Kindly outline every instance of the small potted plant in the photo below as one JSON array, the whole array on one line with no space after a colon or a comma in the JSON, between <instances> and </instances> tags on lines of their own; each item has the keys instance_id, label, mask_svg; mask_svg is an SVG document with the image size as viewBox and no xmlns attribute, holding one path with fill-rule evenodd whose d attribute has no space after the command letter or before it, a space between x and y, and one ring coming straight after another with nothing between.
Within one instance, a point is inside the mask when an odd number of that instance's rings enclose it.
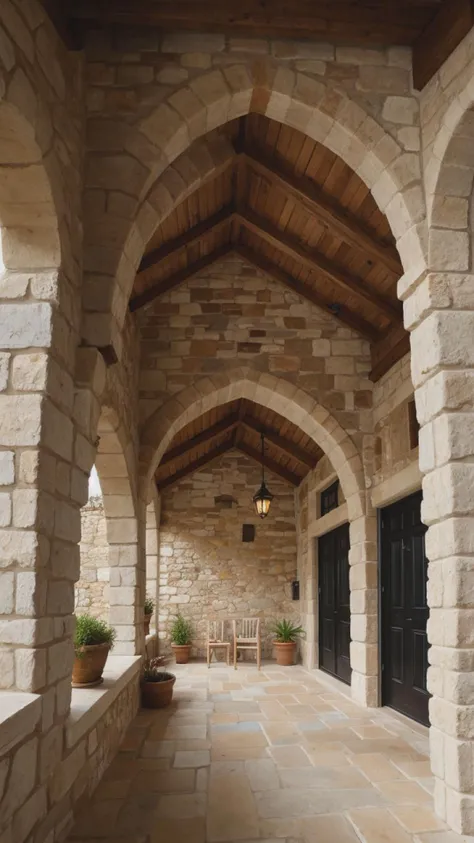
<instances>
[{"instance_id":1,"label":"small potted plant","mask_svg":"<svg viewBox=\"0 0 474 843\"><path fill-rule=\"evenodd\" d=\"M190 622L188 621L179 613L173 622L171 628L171 644L177 664L184 664L188 663L190 656L192 636L192 627Z\"/></svg>"},{"instance_id":2,"label":"small potted plant","mask_svg":"<svg viewBox=\"0 0 474 843\"><path fill-rule=\"evenodd\" d=\"M141 694L143 707L150 708L162 708L167 706L171 703L173 694L173 687L177 677L163 669L163 659L160 657L155 657L145 662L141 683Z\"/></svg>"},{"instance_id":3,"label":"small potted plant","mask_svg":"<svg viewBox=\"0 0 474 843\"><path fill-rule=\"evenodd\" d=\"M144 630L146 636L150 633L150 622L155 608L155 604L154 599L147 595L145 599L144 606Z\"/></svg>"},{"instance_id":4,"label":"small potted plant","mask_svg":"<svg viewBox=\"0 0 474 843\"><path fill-rule=\"evenodd\" d=\"M273 623L272 630L275 634L274 646L276 651L276 660L278 665L283 666L290 666L294 664L294 660L297 641L304 633L303 627L294 625L290 620L284 619Z\"/></svg>"},{"instance_id":5,"label":"small potted plant","mask_svg":"<svg viewBox=\"0 0 474 843\"><path fill-rule=\"evenodd\" d=\"M83 614L76 617L76 627L74 640L75 654L72 677L72 687L91 687L99 684L103 681L102 676L109 652L115 642L116 631L104 621L87 614Z\"/></svg>"}]
</instances>

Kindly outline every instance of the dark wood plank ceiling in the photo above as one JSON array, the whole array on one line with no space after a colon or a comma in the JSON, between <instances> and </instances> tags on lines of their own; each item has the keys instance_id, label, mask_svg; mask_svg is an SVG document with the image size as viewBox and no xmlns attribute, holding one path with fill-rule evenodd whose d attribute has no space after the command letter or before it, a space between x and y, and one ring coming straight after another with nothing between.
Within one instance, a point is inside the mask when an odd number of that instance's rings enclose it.
<instances>
[{"instance_id":1,"label":"dark wood plank ceiling","mask_svg":"<svg viewBox=\"0 0 474 843\"><path fill-rule=\"evenodd\" d=\"M149 244L137 275L130 303L131 311L138 310L231 252L239 254L259 272L282 283L372 341L374 369L378 378L384 372L384 359L389 361L387 368L408 350L408 338L402 327L402 304L397 300L396 288L402 269L387 220L378 208L365 183L333 152L297 131L255 113L227 125L223 130L235 146L235 157L227 169L197 189L159 227Z\"/></svg>"},{"instance_id":2,"label":"dark wood plank ceiling","mask_svg":"<svg viewBox=\"0 0 474 843\"><path fill-rule=\"evenodd\" d=\"M163 490L208 464L229 450L236 449L261 464L261 432L265 435L264 464L266 469L276 474L293 486L298 486L310 470L315 467L323 452L312 439L299 428L278 414L251 401L240 399L212 409L182 429L174 438L163 456L156 473L156 481L159 491Z\"/></svg>"}]
</instances>

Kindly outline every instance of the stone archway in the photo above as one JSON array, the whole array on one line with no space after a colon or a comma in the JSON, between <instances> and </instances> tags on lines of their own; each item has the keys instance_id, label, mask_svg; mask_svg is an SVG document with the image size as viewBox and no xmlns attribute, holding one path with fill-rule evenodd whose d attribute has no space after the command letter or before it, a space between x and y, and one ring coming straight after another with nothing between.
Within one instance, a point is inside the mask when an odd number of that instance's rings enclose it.
<instances>
[{"instance_id":1,"label":"stone archway","mask_svg":"<svg viewBox=\"0 0 474 843\"><path fill-rule=\"evenodd\" d=\"M155 470L164 452L174 436L180 429L210 409L238 398L245 398L269 408L289 419L311 437L323 449L338 475L347 503L350 523L351 607L352 638L358 649L357 668L353 669L352 692L355 699L366 705L376 705L378 692L377 644L372 640L378 617L366 614L359 616L360 608L366 601L358 599L357 591L372 591L373 595L363 594L376 612L376 599L367 599L376 595L377 570L375 536L376 522L367 499L362 460L352 440L329 412L306 393L282 379L246 369L237 369L232 372L199 380L193 387L184 390L168 401L148 420L142 433L141 468L143 481L142 492L144 499L148 497Z\"/></svg>"},{"instance_id":2,"label":"stone archway","mask_svg":"<svg viewBox=\"0 0 474 843\"><path fill-rule=\"evenodd\" d=\"M123 126L125 152L104 157L102 145L97 156L91 151L89 158L89 188L100 186L102 190L121 190L133 198L134 211L132 223L99 210L89 215L85 247L91 250L87 273L83 332L87 344L101 346L113 343L119 355L121 347L120 332L138 264L152 233L180 200L227 155L224 149L204 161L202 141L197 156L193 152L193 142L230 120L254 111L299 130L331 149L365 181L391 226L405 270L418 275L426 266L422 232L425 221L425 209L418 156L406 153L375 119L345 93L331 91L324 82L269 62L259 71L242 63L204 73L187 88L180 88L159 104L137 126L136 133ZM100 137L100 121L94 121L94 136ZM140 163L137 167L137 154L140 149Z\"/></svg>"}]
</instances>

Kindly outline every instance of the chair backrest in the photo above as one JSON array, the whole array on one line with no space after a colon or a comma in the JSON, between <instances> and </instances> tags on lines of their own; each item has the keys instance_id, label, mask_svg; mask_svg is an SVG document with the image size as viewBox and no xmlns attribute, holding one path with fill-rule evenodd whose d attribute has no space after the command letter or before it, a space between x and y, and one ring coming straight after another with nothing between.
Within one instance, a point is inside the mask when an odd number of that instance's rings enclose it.
<instances>
[{"instance_id":1,"label":"chair backrest","mask_svg":"<svg viewBox=\"0 0 474 843\"><path fill-rule=\"evenodd\" d=\"M213 619L207 621L207 640L210 642L224 642L228 640L226 636L226 620L217 620Z\"/></svg>"},{"instance_id":2,"label":"chair backrest","mask_svg":"<svg viewBox=\"0 0 474 843\"><path fill-rule=\"evenodd\" d=\"M251 640L258 641L260 636L260 618L244 618L233 622L236 636L239 639Z\"/></svg>"}]
</instances>

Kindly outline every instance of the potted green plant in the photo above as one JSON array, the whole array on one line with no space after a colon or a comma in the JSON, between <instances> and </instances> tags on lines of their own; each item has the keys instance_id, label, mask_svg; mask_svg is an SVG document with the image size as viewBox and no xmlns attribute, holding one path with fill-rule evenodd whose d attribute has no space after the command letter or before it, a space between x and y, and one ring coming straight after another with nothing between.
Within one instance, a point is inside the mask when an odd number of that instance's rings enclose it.
<instances>
[{"instance_id":1,"label":"potted green plant","mask_svg":"<svg viewBox=\"0 0 474 843\"><path fill-rule=\"evenodd\" d=\"M287 619L283 619L273 624L272 629L275 635L274 645L276 653L277 664L281 666L289 666L294 664L294 660L297 641L305 632L303 626L297 626Z\"/></svg>"},{"instance_id":2,"label":"potted green plant","mask_svg":"<svg viewBox=\"0 0 474 843\"><path fill-rule=\"evenodd\" d=\"M143 707L150 708L162 708L167 706L171 703L173 694L173 687L177 677L163 669L163 661L161 657L156 657L145 662L141 683L141 694Z\"/></svg>"},{"instance_id":3,"label":"potted green plant","mask_svg":"<svg viewBox=\"0 0 474 843\"><path fill-rule=\"evenodd\" d=\"M148 594L145 599L144 606L144 630L146 636L150 633L150 623L155 607L155 603L153 599Z\"/></svg>"},{"instance_id":4,"label":"potted green plant","mask_svg":"<svg viewBox=\"0 0 474 843\"><path fill-rule=\"evenodd\" d=\"M72 687L91 687L102 683L102 675L110 649L112 648L116 637L116 631L104 621L87 614L77 615L74 641L75 655L72 677Z\"/></svg>"},{"instance_id":5,"label":"potted green plant","mask_svg":"<svg viewBox=\"0 0 474 843\"><path fill-rule=\"evenodd\" d=\"M184 618L179 612L171 626L171 644L175 659L177 664L184 664L188 663L190 656L192 636L192 624Z\"/></svg>"}]
</instances>

